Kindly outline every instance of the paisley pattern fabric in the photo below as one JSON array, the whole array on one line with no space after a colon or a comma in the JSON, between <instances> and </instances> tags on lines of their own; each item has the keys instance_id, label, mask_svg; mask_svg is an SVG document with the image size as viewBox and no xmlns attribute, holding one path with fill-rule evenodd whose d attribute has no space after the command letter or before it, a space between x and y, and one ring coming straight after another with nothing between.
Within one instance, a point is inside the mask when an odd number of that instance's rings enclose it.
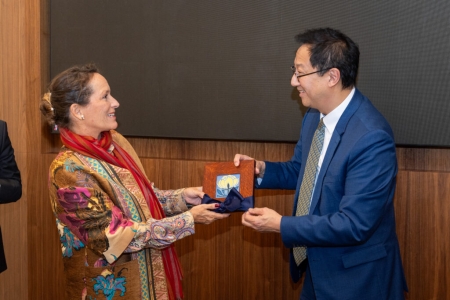
<instances>
[{"instance_id":1,"label":"paisley pattern fabric","mask_svg":"<svg viewBox=\"0 0 450 300\"><path fill-rule=\"evenodd\" d=\"M50 198L58 229L65 268L67 299L169 299L167 281L165 276L163 259L160 251L179 239L194 234L194 223L193 218L181 196L182 189L162 191L151 185L167 217L158 220L154 219L138 185L133 176L128 170L78 153L64 147L50 166L49 180ZM144 174L142 165L134 150L125 138L113 131L113 140L121 146L137 163Z\"/></svg>"}]
</instances>

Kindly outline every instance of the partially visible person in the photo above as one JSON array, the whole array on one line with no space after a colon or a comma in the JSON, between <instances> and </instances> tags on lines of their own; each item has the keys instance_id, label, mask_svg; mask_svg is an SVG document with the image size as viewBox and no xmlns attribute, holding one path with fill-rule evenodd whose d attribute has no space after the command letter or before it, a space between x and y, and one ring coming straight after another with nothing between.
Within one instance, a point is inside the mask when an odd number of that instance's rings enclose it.
<instances>
[{"instance_id":1,"label":"partially visible person","mask_svg":"<svg viewBox=\"0 0 450 300\"><path fill-rule=\"evenodd\" d=\"M88 64L69 68L56 76L49 85L49 92L44 95L40 108L50 125L57 125L64 146L49 168L49 189L52 208L55 215L60 238L65 269L67 299L183 299L181 286L182 272L173 243L196 232L194 223L210 223L218 219L226 218L229 214L220 214L210 211L216 208L215 204L200 204L204 194L200 186L173 190L160 190L149 181L140 160L133 148L125 138L117 132L116 111L120 104L112 95L107 81L99 72L95 65ZM189 211L188 204L193 206Z\"/></svg>"},{"instance_id":2,"label":"partially visible person","mask_svg":"<svg viewBox=\"0 0 450 300\"><path fill-rule=\"evenodd\" d=\"M242 223L259 231L279 232L285 246L290 248L290 272L295 283L305 274L302 292L299 299L373 300L402 299L407 288L402 265L396 231L393 201L396 183L397 165L394 137L390 125L369 100L355 87L359 61L359 48L351 39L339 31L329 28L307 30L296 37L300 45L295 56L291 83L298 91L304 106L309 108L304 117L299 140L290 161L280 162L256 161L255 173L259 180L258 188L282 189L296 189L293 216L282 216L270 208L254 208L243 214ZM245 155L237 154L233 160L237 166L241 160L253 159Z\"/></svg>"},{"instance_id":3,"label":"partially visible person","mask_svg":"<svg viewBox=\"0 0 450 300\"><path fill-rule=\"evenodd\" d=\"M0 120L0 204L14 202L20 199L22 195L22 188L20 172L15 161L14 151L8 134L6 122ZM0 229L0 273L7 269L6 259L5 257L1 231L1 226Z\"/></svg>"}]
</instances>

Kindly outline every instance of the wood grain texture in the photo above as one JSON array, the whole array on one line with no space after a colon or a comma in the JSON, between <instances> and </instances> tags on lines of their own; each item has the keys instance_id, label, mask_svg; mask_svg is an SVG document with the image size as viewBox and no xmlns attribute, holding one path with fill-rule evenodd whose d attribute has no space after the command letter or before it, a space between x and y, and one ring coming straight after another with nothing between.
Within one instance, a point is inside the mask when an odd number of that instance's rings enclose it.
<instances>
[{"instance_id":1,"label":"wood grain texture","mask_svg":"<svg viewBox=\"0 0 450 300\"><path fill-rule=\"evenodd\" d=\"M450 173L406 171L401 171L398 176L398 186L395 199L396 209L397 229L404 266L409 287L409 299L450 299L450 272L450 255Z\"/></svg>"},{"instance_id":2,"label":"wood grain texture","mask_svg":"<svg viewBox=\"0 0 450 300\"><path fill-rule=\"evenodd\" d=\"M42 117L39 108L41 97L47 83L48 65L49 61L48 34L48 1L27 0L26 7L26 32L27 48L25 63L27 72L24 73L26 89L26 136L25 140L27 144L27 184L25 188L29 196L27 225L28 279L28 299L64 299L63 283L64 283L61 247L55 224L55 218L51 210L48 194L48 168L55 155L54 153L48 154L45 150L49 148L44 129ZM50 283L57 284L58 288L49 288Z\"/></svg>"},{"instance_id":3,"label":"wood grain texture","mask_svg":"<svg viewBox=\"0 0 450 300\"><path fill-rule=\"evenodd\" d=\"M48 192L48 169L56 154L41 154L37 153L29 158L34 162L34 169L30 173L27 190L32 192L32 197L28 204L28 255L29 261L28 265L29 283L28 287L29 291L30 299L65 299L64 284L65 286L61 246L57 230L55 218L51 208Z\"/></svg>"},{"instance_id":4,"label":"wood grain texture","mask_svg":"<svg viewBox=\"0 0 450 300\"><path fill-rule=\"evenodd\" d=\"M413 148L397 147L397 156L399 168L401 170L421 171L446 172L450 172L450 148Z\"/></svg>"},{"instance_id":5,"label":"wood grain texture","mask_svg":"<svg viewBox=\"0 0 450 300\"><path fill-rule=\"evenodd\" d=\"M8 123L8 132L14 149L17 164L22 173L22 180L24 187L27 183L26 173L27 169L26 117L26 86L24 76L26 72L26 50L27 45L26 34L26 7L27 1L19 0L15 1L0 1L0 118ZM27 191L24 190L22 198L15 203L0 205L0 224L2 228L3 240L8 269L0 275L0 299L28 299L27 280L28 280L27 233Z\"/></svg>"},{"instance_id":6,"label":"wood grain texture","mask_svg":"<svg viewBox=\"0 0 450 300\"><path fill-rule=\"evenodd\" d=\"M185 140L157 138L128 137L128 139L135 148L136 151L141 158L180 159L198 160L215 162L224 161L232 161L236 153L246 154L256 159L277 160L290 158L295 144L291 143L248 142L240 141L224 141L202 140Z\"/></svg>"}]
</instances>

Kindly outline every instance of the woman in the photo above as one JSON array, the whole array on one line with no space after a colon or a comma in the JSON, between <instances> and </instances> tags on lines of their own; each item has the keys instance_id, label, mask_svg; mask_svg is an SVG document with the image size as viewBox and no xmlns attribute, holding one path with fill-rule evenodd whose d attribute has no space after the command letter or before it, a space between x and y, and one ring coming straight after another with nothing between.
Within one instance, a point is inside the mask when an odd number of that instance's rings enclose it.
<instances>
[{"instance_id":1,"label":"woman","mask_svg":"<svg viewBox=\"0 0 450 300\"><path fill-rule=\"evenodd\" d=\"M50 166L49 180L50 198L60 236L66 279L67 299L182 299L180 265L172 242L194 233L194 222L207 223L229 216L212 212L216 204L200 205L203 194L201 188L190 188L163 191L156 188L149 182L137 154L125 138L115 131L117 127L115 112L119 105L118 101L112 97L109 85L93 64L80 67L72 67L56 76L49 85L49 92L43 98L40 108L50 125L57 125L60 130L60 136L64 146ZM186 204L195 205L190 211Z\"/></svg>"}]
</instances>

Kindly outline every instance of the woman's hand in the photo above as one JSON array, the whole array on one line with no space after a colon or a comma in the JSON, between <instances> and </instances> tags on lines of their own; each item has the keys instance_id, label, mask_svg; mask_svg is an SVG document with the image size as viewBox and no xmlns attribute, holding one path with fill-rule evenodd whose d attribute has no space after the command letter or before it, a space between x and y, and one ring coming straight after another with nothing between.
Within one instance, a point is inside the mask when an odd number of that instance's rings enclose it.
<instances>
[{"instance_id":1,"label":"woman's hand","mask_svg":"<svg viewBox=\"0 0 450 300\"><path fill-rule=\"evenodd\" d=\"M182 197L185 201L186 203L194 205L198 205L201 204L201 201L205 193L202 191L202 187L201 186L199 187L193 187L185 188L182 193Z\"/></svg>"},{"instance_id":2,"label":"woman's hand","mask_svg":"<svg viewBox=\"0 0 450 300\"><path fill-rule=\"evenodd\" d=\"M209 224L216 220L221 219L223 219L229 216L231 214L222 214L216 213L212 211L218 207L218 204L203 204L193 207L190 211L194 218L194 222L196 223Z\"/></svg>"}]
</instances>

